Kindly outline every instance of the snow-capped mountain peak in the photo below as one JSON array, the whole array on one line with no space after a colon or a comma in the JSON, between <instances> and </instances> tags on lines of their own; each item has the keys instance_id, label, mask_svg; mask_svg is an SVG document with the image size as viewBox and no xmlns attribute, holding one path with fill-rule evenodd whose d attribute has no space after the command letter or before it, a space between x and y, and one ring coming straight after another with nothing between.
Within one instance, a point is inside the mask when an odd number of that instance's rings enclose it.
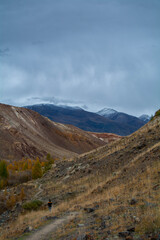
<instances>
[{"instance_id":1,"label":"snow-capped mountain peak","mask_svg":"<svg viewBox=\"0 0 160 240\"><path fill-rule=\"evenodd\" d=\"M142 115L138 118L145 122L148 122L149 121L151 117L149 115L145 114Z\"/></svg>"},{"instance_id":2,"label":"snow-capped mountain peak","mask_svg":"<svg viewBox=\"0 0 160 240\"><path fill-rule=\"evenodd\" d=\"M109 116L113 114L117 113L117 111L113 109L109 108L105 108L101 110L96 113L102 116Z\"/></svg>"}]
</instances>

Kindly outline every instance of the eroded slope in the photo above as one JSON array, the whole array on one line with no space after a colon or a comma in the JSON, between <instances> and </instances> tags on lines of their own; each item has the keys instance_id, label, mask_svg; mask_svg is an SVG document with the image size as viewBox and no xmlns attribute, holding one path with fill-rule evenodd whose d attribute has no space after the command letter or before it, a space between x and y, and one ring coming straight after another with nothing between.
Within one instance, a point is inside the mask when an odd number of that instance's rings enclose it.
<instances>
[{"instance_id":1,"label":"eroded slope","mask_svg":"<svg viewBox=\"0 0 160 240\"><path fill-rule=\"evenodd\" d=\"M37 156L41 158L49 153L56 157L70 157L80 153L86 152L99 146L103 145L104 143L98 139L77 128L70 125L66 125L58 123L53 122L37 113L31 110L23 108L20 108L2 104L0 104L0 159L18 159L24 157L29 157L34 158Z\"/></svg>"}]
</instances>

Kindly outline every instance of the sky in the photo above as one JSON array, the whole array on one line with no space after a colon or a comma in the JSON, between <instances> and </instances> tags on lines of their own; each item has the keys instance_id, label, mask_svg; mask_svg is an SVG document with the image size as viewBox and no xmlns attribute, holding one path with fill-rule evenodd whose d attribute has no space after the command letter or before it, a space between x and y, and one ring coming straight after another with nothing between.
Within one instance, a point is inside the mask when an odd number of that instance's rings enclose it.
<instances>
[{"instance_id":1,"label":"sky","mask_svg":"<svg viewBox=\"0 0 160 240\"><path fill-rule=\"evenodd\" d=\"M160 108L160 0L13 0L0 0L0 102L17 106L21 106L38 103L49 103L81 106L90 111L97 111L105 107L111 108L137 116L144 114L152 114Z\"/></svg>"}]
</instances>

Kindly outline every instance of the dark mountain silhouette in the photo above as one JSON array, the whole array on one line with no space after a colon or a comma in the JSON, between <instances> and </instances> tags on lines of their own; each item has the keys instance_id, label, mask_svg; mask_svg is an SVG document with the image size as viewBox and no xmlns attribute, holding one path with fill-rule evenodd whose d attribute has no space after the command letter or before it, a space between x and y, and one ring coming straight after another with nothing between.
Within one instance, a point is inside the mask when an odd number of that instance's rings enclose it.
<instances>
[{"instance_id":1,"label":"dark mountain silhouette","mask_svg":"<svg viewBox=\"0 0 160 240\"><path fill-rule=\"evenodd\" d=\"M71 124L80 128L86 131L96 132L100 132L113 133L123 136L131 134L145 124L144 121L143 121L138 118L125 114L121 114L116 117L111 118L107 118L96 113L89 112L84 110L80 108L76 108L61 106L57 106L50 104L40 104L38 105L26 106L26 108L33 110L37 112L42 115L47 117L53 121L67 124Z\"/></svg>"}]
</instances>

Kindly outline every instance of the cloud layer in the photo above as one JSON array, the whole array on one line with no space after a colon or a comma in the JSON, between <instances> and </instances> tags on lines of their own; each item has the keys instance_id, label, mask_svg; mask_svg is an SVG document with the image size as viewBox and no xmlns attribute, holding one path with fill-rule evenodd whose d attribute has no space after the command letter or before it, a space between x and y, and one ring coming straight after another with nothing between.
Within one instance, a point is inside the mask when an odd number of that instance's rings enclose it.
<instances>
[{"instance_id":1,"label":"cloud layer","mask_svg":"<svg viewBox=\"0 0 160 240\"><path fill-rule=\"evenodd\" d=\"M23 1L19 0L0 0L0 56L1 66L0 101L6 103L18 105L28 104L28 99L34 103L35 98L44 99L53 97L87 105L95 111L103 107L110 107L136 115L143 113L151 114L159 108L160 98L160 70L159 66L160 58L160 0L60 0L27 0Z\"/></svg>"}]
</instances>

